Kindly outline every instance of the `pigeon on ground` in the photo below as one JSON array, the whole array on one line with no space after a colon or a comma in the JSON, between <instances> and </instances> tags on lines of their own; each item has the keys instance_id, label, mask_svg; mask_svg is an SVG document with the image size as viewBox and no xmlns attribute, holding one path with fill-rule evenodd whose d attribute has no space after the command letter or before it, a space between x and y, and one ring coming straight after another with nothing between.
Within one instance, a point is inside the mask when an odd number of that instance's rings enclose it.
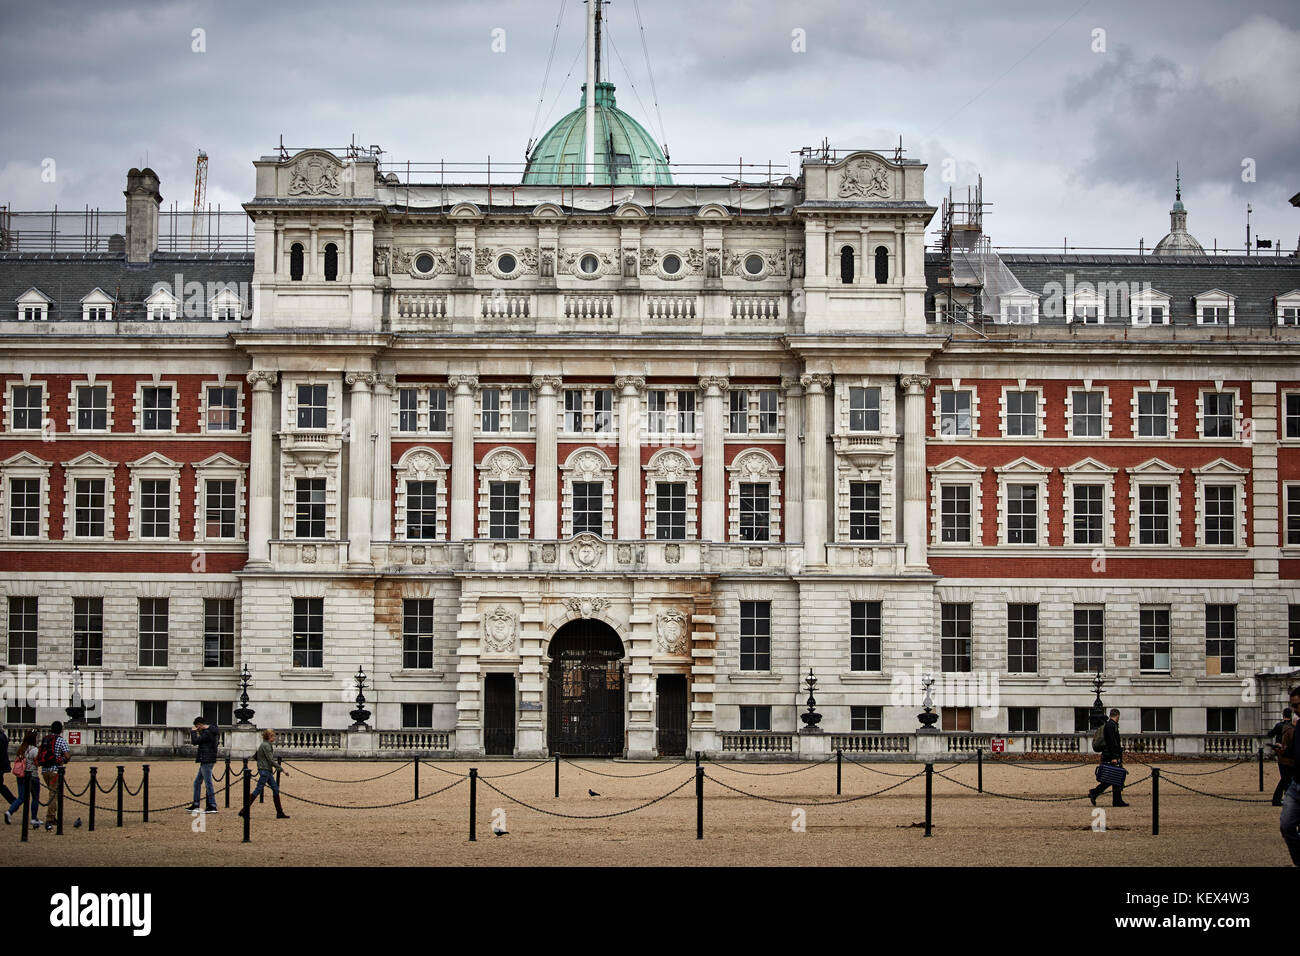
<instances>
[{"instance_id":1,"label":"pigeon on ground","mask_svg":"<svg viewBox=\"0 0 1300 956\"><path fill-rule=\"evenodd\" d=\"M82 827L82 820L78 817L75 821L73 825L74 829Z\"/></svg>"},{"instance_id":2,"label":"pigeon on ground","mask_svg":"<svg viewBox=\"0 0 1300 956\"><path fill-rule=\"evenodd\" d=\"M495 836L500 837L498 836L508 835L508 831L497 826L493 826L492 831Z\"/></svg>"},{"instance_id":3,"label":"pigeon on ground","mask_svg":"<svg viewBox=\"0 0 1300 956\"><path fill-rule=\"evenodd\" d=\"M594 797L598 797L601 795L593 790L589 789L588 792L589 796Z\"/></svg>"}]
</instances>

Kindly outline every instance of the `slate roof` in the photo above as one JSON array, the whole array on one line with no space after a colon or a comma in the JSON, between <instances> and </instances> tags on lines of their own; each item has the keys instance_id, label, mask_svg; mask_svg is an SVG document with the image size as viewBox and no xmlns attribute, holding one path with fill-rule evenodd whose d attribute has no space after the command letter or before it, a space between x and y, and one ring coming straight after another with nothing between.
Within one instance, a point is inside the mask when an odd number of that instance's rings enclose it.
<instances>
[{"instance_id":1,"label":"slate roof","mask_svg":"<svg viewBox=\"0 0 1300 956\"><path fill-rule=\"evenodd\" d=\"M1300 260L1292 256L1161 256L1129 254L1043 254L1001 253L1001 259L1025 288L1045 297L1050 282L1063 287L1088 282L1095 287L1102 283L1149 284L1152 290L1169 294L1172 325L1196 325L1193 297L1219 288L1235 296L1235 326L1276 326L1277 320L1274 299L1300 287ZM945 272L943 255L931 252L926 254L927 312L933 321L933 293L947 289L937 281ZM1064 315L1040 315L1039 325L1066 325Z\"/></svg>"},{"instance_id":2,"label":"slate roof","mask_svg":"<svg viewBox=\"0 0 1300 956\"><path fill-rule=\"evenodd\" d=\"M49 320L82 320L81 299L97 287L115 299L114 319L122 321L144 320L146 316L144 303L158 283L164 283L185 307L177 319L208 319L209 301L225 284L232 284L244 300L246 317L251 306L251 284L254 256L250 253L156 253L149 265L127 265L124 256L105 253L0 253L0 321L16 318L16 300L33 286L51 299ZM183 287L196 282L203 286L202 296L197 296ZM178 275L183 286L177 289Z\"/></svg>"}]
</instances>

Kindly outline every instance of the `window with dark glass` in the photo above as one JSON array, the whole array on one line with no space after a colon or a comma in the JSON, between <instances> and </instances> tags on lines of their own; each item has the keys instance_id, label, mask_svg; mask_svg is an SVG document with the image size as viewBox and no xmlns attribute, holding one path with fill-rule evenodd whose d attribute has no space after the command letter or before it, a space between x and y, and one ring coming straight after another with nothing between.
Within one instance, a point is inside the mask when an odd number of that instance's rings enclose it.
<instances>
[{"instance_id":1,"label":"window with dark glass","mask_svg":"<svg viewBox=\"0 0 1300 956\"><path fill-rule=\"evenodd\" d=\"M850 647L850 670L855 671L878 672L882 670L882 625L881 602L851 601L850 606L851 638Z\"/></svg>"},{"instance_id":2,"label":"window with dark glass","mask_svg":"<svg viewBox=\"0 0 1300 956\"><path fill-rule=\"evenodd\" d=\"M103 643L103 599L99 597L79 597L73 599L73 664L79 667L102 667Z\"/></svg>"},{"instance_id":3,"label":"window with dark glass","mask_svg":"<svg viewBox=\"0 0 1300 956\"><path fill-rule=\"evenodd\" d=\"M142 405L142 428L146 431L170 431L172 427L172 389L168 387L145 387L141 389Z\"/></svg>"},{"instance_id":4,"label":"window with dark glass","mask_svg":"<svg viewBox=\"0 0 1300 956\"><path fill-rule=\"evenodd\" d=\"M291 707L291 726L296 729L320 729L323 725L323 705L318 702L292 702Z\"/></svg>"},{"instance_id":5,"label":"window with dark glass","mask_svg":"<svg viewBox=\"0 0 1300 956\"><path fill-rule=\"evenodd\" d=\"M760 434L776 434L778 430L778 394L776 390L765 389L758 392L758 430Z\"/></svg>"},{"instance_id":6,"label":"window with dark glass","mask_svg":"<svg viewBox=\"0 0 1300 956\"><path fill-rule=\"evenodd\" d=\"M41 478L11 478L9 484L9 537L40 537L41 498Z\"/></svg>"},{"instance_id":7,"label":"window with dark glass","mask_svg":"<svg viewBox=\"0 0 1300 956\"><path fill-rule=\"evenodd\" d=\"M666 392L662 390L650 390L647 394L647 431L652 434L659 434L667 431L666 418Z\"/></svg>"},{"instance_id":8,"label":"window with dark glass","mask_svg":"<svg viewBox=\"0 0 1300 956\"><path fill-rule=\"evenodd\" d=\"M482 389L481 394L482 403L481 422L481 432L498 432L500 428L500 389Z\"/></svg>"},{"instance_id":9,"label":"window with dark glass","mask_svg":"<svg viewBox=\"0 0 1300 956\"><path fill-rule=\"evenodd\" d=\"M8 612L7 627L8 643L7 664L12 667L23 666L36 666L38 646L38 596L9 596L8 601Z\"/></svg>"},{"instance_id":10,"label":"window with dark glass","mask_svg":"<svg viewBox=\"0 0 1300 956\"><path fill-rule=\"evenodd\" d=\"M766 601L741 601L740 606L740 671L769 671L771 667L771 630L771 604Z\"/></svg>"},{"instance_id":11,"label":"window with dark glass","mask_svg":"<svg viewBox=\"0 0 1300 956\"><path fill-rule=\"evenodd\" d=\"M13 405L12 426L15 430L41 430L43 425L43 385L15 385L11 391Z\"/></svg>"},{"instance_id":12,"label":"window with dark glass","mask_svg":"<svg viewBox=\"0 0 1300 956\"><path fill-rule=\"evenodd\" d=\"M326 534L326 478L297 478L295 488L295 538L324 538Z\"/></svg>"},{"instance_id":13,"label":"window with dark glass","mask_svg":"<svg viewBox=\"0 0 1300 956\"><path fill-rule=\"evenodd\" d=\"M678 420L677 431L682 434L693 434L696 430L696 394L692 391L677 391L677 412Z\"/></svg>"},{"instance_id":14,"label":"window with dark glass","mask_svg":"<svg viewBox=\"0 0 1300 956\"><path fill-rule=\"evenodd\" d=\"M207 388L207 418L206 427L208 432L235 432L238 428L238 388L229 386L216 386Z\"/></svg>"},{"instance_id":15,"label":"window with dark glass","mask_svg":"<svg viewBox=\"0 0 1300 956\"><path fill-rule=\"evenodd\" d=\"M849 387L849 431L854 432L879 432L881 427L880 404L880 388Z\"/></svg>"},{"instance_id":16,"label":"window with dark glass","mask_svg":"<svg viewBox=\"0 0 1300 956\"><path fill-rule=\"evenodd\" d=\"M1231 545L1235 544L1236 499L1234 486L1216 485L1206 485L1205 490L1205 544L1210 545Z\"/></svg>"},{"instance_id":17,"label":"window with dark glass","mask_svg":"<svg viewBox=\"0 0 1300 956\"><path fill-rule=\"evenodd\" d=\"M879 541L881 536L880 482L854 482L849 484L849 529L851 541Z\"/></svg>"},{"instance_id":18,"label":"window with dark glass","mask_svg":"<svg viewBox=\"0 0 1300 956\"><path fill-rule=\"evenodd\" d=\"M1104 544L1104 485L1073 485L1073 543L1087 545Z\"/></svg>"},{"instance_id":19,"label":"window with dark glass","mask_svg":"<svg viewBox=\"0 0 1300 956\"><path fill-rule=\"evenodd\" d=\"M329 389L327 385L299 385L297 391L297 428L322 429L327 428L328 418L328 403Z\"/></svg>"},{"instance_id":20,"label":"window with dark glass","mask_svg":"<svg viewBox=\"0 0 1300 956\"><path fill-rule=\"evenodd\" d=\"M434 662L434 601L430 599L404 599L403 604L403 670L432 669Z\"/></svg>"},{"instance_id":21,"label":"window with dark glass","mask_svg":"<svg viewBox=\"0 0 1300 956\"><path fill-rule=\"evenodd\" d=\"M942 543L970 543L972 539L972 496L971 487L967 485L942 485L940 489L940 504L941 532L940 539Z\"/></svg>"},{"instance_id":22,"label":"window with dark glass","mask_svg":"<svg viewBox=\"0 0 1300 956\"><path fill-rule=\"evenodd\" d=\"M739 540L744 541L769 541L770 506L768 483L739 483Z\"/></svg>"},{"instance_id":23,"label":"window with dark glass","mask_svg":"<svg viewBox=\"0 0 1300 956\"><path fill-rule=\"evenodd\" d=\"M221 538L235 538L237 530L237 518L236 479L210 479L205 482L205 507L206 513L205 536L210 539Z\"/></svg>"},{"instance_id":24,"label":"window with dark glass","mask_svg":"<svg viewBox=\"0 0 1300 956\"><path fill-rule=\"evenodd\" d=\"M574 534L587 533L599 535L603 534L604 498L604 482L574 482L572 486L572 521Z\"/></svg>"},{"instance_id":25,"label":"window with dark glass","mask_svg":"<svg viewBox=\"0 0 1300 956\"><path fill-rule=\"evenodd\" d=\"M1284 429L1286 438L1300 438L1300 391L1285 394L1284 415Z\"/></svg>"},{"instance_id":26,"label":"window with dark glass","mask_svg":"<svg viewBox=\"0 0 1300 956\"><path fill-rule=\"evenodd\" d=\"M1295 545L1300 544L1300 485L1291 485L1285 487L1286 497L1286 541L1288 545Z\"/></svg>"},{"instance_id":27,"label":"window with dark glass","mask_svg":"<svg viewBox=\"0 0 1300 956\"><path fill-rule=\"evenodd\" d=\"M1034 437L1037 433L1037 393L1032 391L1007 391L1006 396L1006 435L1014 437Z\"/></svg>"},{"instance_id":28,"label":"window with dark glass","mask_svg":"<svg viewBox=\"0 0 1300 956\"><path fill-rule=\"evenodd\" d=\"M943 603L941 607L941 668L943 672L970 672L972 668L971 649L972 632L970 604Z\"/></svg>"},{"instance_id":29,"label":"window with dark glass","mask_svg":"<svg viewBox=\"0 0 1300 956\"><path fill-rule=\"evenodd\" d=\"M841 248L839 256L840 260L840 273L842 284L851 284L854 280L855 265L854 262L854 252L852 247L846 245Z\"/></svg>"},{"instance_id":30,"label":"window with dark glass","mask_svg":"<svg viewBox=\"0 0 1300 956\"><path fill-rule=\"evenodd\" d=\"M1289 604L1288 609L1288 667L1300 667L1300 604Z\"/></svg>"},{"instance_id":31,"label":"window with dark glass","mask_svg":"<svg viewBox=\"0 0 1300 956\"><path fill-rule=\"evenodd\" d=\"M1205 607L1206 649L1206 676L1213 676L1221 674L1232 674L1236 672L1236 606L1229 604L1210 604Z\"/></svg>"},{"instance_id":32,"label":"window with dark glass","mask_svg":"<svg viewBox=\"0 0 1300 956\"><path fill-rule=\"evenodd\" d=\"M399 420L398 431L408 433L418 432L418 410L419 390L412 388L403 388L398 390L399 402Z\"/></svg>"},{"instance_id":33,"label":"window with dark glass","mask_svg":"<svg viewBox=\"0 0 1300 956\"><path fill-rule=\"evenodd\" d=\"M429 390L429 432L439 433L447 431L447 390L439 388Z\"/></svg>"},{"instance_id":34,"label":"window with dark glass","mask_svg":"<svg viewBox=\"0 0 1300 956\"><path fill-rule=\"evenodd\" d=\"M613 431L613 391L606 389L600 389L593 392L594 406L593 431L607 433Z\"/></svg>"},{"instance_id":35,"label":"window with dark glass","mask_svg":"<svg viewBox=\"0 0 1300 956\"><path fill-rule=\"evenodd\" d=\"M748 392L744 390L730 390L729 395L729 414L728 431L732 434L748 434Z\"/></svg>"},{"instance_id":36,"label":"window with dark glass","mask_svg":"<svg viewBox=\"0 0 1300 956\"><path fill-rule=\"evenodd\" d=\"M166 598L139 598L138 603L138 664L142 667L165 667L168 662L168 602Z\"/></svg>"},{"instance_id":37,"label":"window with dark glass","mask_svg":"<svg viewBox=\"0 0 1300 956\"><path fill-rule=\"evenodd\" d=\"M1074 608L1073 616L1074 673L1095 673L1103 668L1104 655L1104 608Z\"/></svg>"},{"instance_id":38,"label":"window with dark glass","mask_svg":"<svg viewBox=\"0 0 1300 956\"><path fill-rule=\"evenodd\" d=\"M1037 544L1038 518L1038 486L1031 484L1012 484L1007 486L1007 522L1008 544Z\"/></svg>"},{"instance_id":39,"label":"window with dark glass","mask_svg":"<svg viewBox=\"0 0 1300 956\"><path fill-rule=\"evenodd\" d=\"M1207 392L1202 392L1202 416L1203 438L1234 438L1234 394L1227 392Z\"/></svg>"},{"instance_id":40,"label":"window with dark glass","mask_svg":"<svg viewBox=\"0 0 1300 956\"><path fill-rule=\"evenodd\" d=\"M203 667L208 668L230 668L234 666L234 622L235 612L233 599L219 598L205 598L203 602L204 626L204 656Z\"/></svg>"},{"instance_id":41,"label":"window with dark glass","mask_svg":"<svg viewBox=\"0 0 1300 956\"><path fill-rule=\"evenodd\" d=\"M228 701L210 701L201 703L200 711L209 726L222 727L228 727L234 724L233 708L233 703Z\"/></svg>"},{"instance_id":42,"label":"window with dark glass","mask_svg":"<svg viewBox=\"0 0 1300 956\"><path fill-rule=\"evenodd\" d=\"M1140 708L1140 728L1142 733L1159 733L1166 734L1171 733L1172 725L1172 708Z\"/></svg>"},{"instance_id":43,"label":"window with dark glass","mask_svg":"<svg viewBox=\"0 0 1300 956\"><path fill-rule=\"evenodd\" d=\"M889 273L889 259L887 247L880 246L875 249L874 256L874 262L875 282L882 285L888 281Z\"/></svg>"},{"instance_id":44,"label":"window with dark glass","mask_svg":"<svg viewBox=\"0 0 1300 956\"><path fill-rule=\"evenodd\" d=\"M489 486L489 537L495 539L518 539L520 530L520 504L519 500L520 482L493 481Z\"/></svg>"},{"instance_id":45,"label":"window with dark glass","mask_svg":"<svg viewBox=\"0 0 1300 956\"><path fill-rule=\"evenodd\" d=\"M1038 733L1040 729L1039 720L1039 709L1035 707L1008 707L1008 733L1022 734L1029 733Z\"/></svg>"},{"instance_id":46,"label":"window with dark glass","mask_svg":"<svg viewBox=\"0 0 1300 956\"><path fill-rule=\"evenodd\" d=\"M402 728L407 729L431 729L433 725L433 703L403 703L402 708Z\"/></svg>"},{"instance_id":47,"label":"window with dark glass","mask_svg":"<svg viewBox=\"0 0 1300 956\"><path fill-rule=\"evenodd\" d=\"M771 732L771 705L739 705L740 731Z\"/></svg>"},{"instance_id":48,"label":"window with dark glass","mask_svg":"<svg viewBox=\"0 0 1300 956\"><path fill-rule=\"evenodd\" d=\"M437 497L438 483L434 481L424 481L408 480L406 484L406 538L412 540L437 539Z\"/></svg>"},{"instance_id":49,"label":"window with dark glass","mask_svg":"<svg viewBox=\"0 0 1300 956\"><path fill-rule=\"evenodd\" d=\"M1237 710L1233 708L1219 708L1211 707L1206 709L1206 732L1213 734L1237 734Z\"/></svg>"},{"instance_id":50,"label":"window with dark glass","mask_svg":"<svg viewBox=\"0 0 1300 956\"><path fill-rule=\"evenodd\" d=\"M865 733L880 733L883 729L883 707L879 705L850 705L850 732Z\"/></svg>"},{"instance_id":51,"label":"window with dark glass","mask_svg":"<svg viewBox=\"0 0 1300 956\"><path fill-rule=\"evenodd\" d=\"M972 392L964 390L940 390L940 437L968 437L972 435Z\"/></svg>"},{"instance_id":52,"label":"window with dark glass","mask_svg":"<svg viewBox=\"0 0 1300 956\"><path fill-rule=\"evenodd\" d=\"M326 243L324 250L324 277L325 281L336 281L338 276L338 248L336 244L332 243Z\"/></svg>"},{"instance_id":53,"label":"window with dark glass","mask_svg":"<svg viewBox=\"0 0 1300 956\"><path fill-rule=\"evenodd\" d=\"M1140 485L1138 489L1139 519L1139 544L1148 545L1166 545L1170 543L1170 487L1166 485Z\"/></svg>"},{"instance_id":54,"label":"window with dark glass","mask_svg":"<svg viewBox=\"0 0 1300 956\"><path fill-rule=\"evenodd\" d=\"M530 402L531 394L528 389L511 389L510 394L510 430L515 433L525 433L529 431L530 417Z\"/></svg>"},{"instance_id":55,"label":"window with dark glass","mask_svg":"<svg viewBox=\"0 0 1300 956\"><path fill-rule=\"evenodd\" d=\"M136 724L142 726L166 726L167 720L167 701L136 701Z\"/></svg>"},{"instance_id":56,"label":"window with dark glass","mask_svg":"<svg viewBox=\"0 0 1300 956\"><path fill-rule=\"evenodd\" d=\"M77 391L77 427L79 431L107 431L108 404L107 400L108 390L106 386L78 386Z\"/></svg>"},{"instance_id":57,"label":"window with dark glass","mask_svg":"<svg viewBox=\"0 0 1300 956\"><path fill-rule=\"evenodd\" d=\"M293 598L293 631L292 666L296 668L323 668L323 598Z\"/></svg>"},{"instance_id":58,"label":"window with dark glass","mask_svg":"<svg viewBox=\"0 0 1300 956\"><path fill-rule=\"evenodd\" d=\"M170 537L171 529L171 516L170 497L171 481L167 479L141 479L140 484L140 538L165 539Z\"/></svg>"},{"instance_id":59,"label":"window with dark glass","mask_svg":"<svg viewBox=\"0 0 1300 956\"><path fill-rule=\"evenodd\" d=\"M581 433L583 429L583 391L576 389L569 389L564 391L565 415L564 431L568 433Z\"/></svg>"},{"instance_id":60,"label":"window with dark glass","mask_svg":"<svg viewBox=\"0 0 1300 956\"><path fill-rule=\"evenodd\" d=\"M684 540L686 536L686 484L677 482L657 482L655 504L656 512L656 538L662 540Z\"/></svg>"},{"instance_id":61,"label":"window with dark glass","mask_svg":"<svg viewBox=\"0 0 1300 956\"><path fill-rule=\"evenodd\" d=\"M1071 393L1072 411L1071 419L1072 429L1072 437L1101 437L1103 433L1103 393L1095 391L1075 391Z\"/></svg>"},{"instance_id":62,"label":"window with dark glass","mask_svg":"<svg viewBox=\"0 0 1300 956\"><path fill-rule=\"evenodd\" d=\"M1012 673L1036 673L1038 669L1038 606L1034 604L1008 604L1008 670Z\"/></svg>"},{"instance_id":63,"label":"window with dark glass","mask_svg":"<svg viewBox=\"0 0 1300 956\"><path fill-rule=\"evenodd\" d=\"M1168 673L1171 669L1170 618L1168 609L1160 608L1142 608L1139 612L1139 664L1141 672Z\"/></svg>"},{"instance_id":64,"label":"window with dark glass","mask_svg":"<svg viewBox=\"0 0 1300 956\"><path fill-rule=\"evenodd\" d=\"M293 243L290 248L290 277L291 281L300 281L303 279L304 267L304 246L300 243Z\"/></svg>"},{"instance_id":65,"label":"window with dark glass","mask_svg":"<svg viewBox=\"0 0 1300 956\"><path fill-rule=\"evenodd\" d=\"M1138 406L1138 437L1158 437L1163 438L1169 436L1169 395L1163 392L1138 392L1137 398Z\"/></svg>"}]
</instances>

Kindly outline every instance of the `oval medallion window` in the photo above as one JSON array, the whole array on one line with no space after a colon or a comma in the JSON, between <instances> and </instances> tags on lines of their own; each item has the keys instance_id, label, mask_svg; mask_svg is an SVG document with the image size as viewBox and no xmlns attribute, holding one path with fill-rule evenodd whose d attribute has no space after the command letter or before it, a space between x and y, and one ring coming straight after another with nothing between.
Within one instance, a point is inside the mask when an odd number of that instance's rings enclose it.
<instances>
[{"instance_id":1,"label":"oval medallion window","mask_svg":"<svg viewBox=\"0 0 1300 956\"><path fill-rule=\"evenodd\" d=\"M682 266L681 259L675 255L671 254L664 257L662 261L662 270L665 274L674 275L680 271Z\"/></svg>"},{"instance_id":2,"label":"oval medallion window","mask_svg":"<svg viewBox=\"0 0 1300 956\"><path fill-rule=\"evenodd\" d=\"M516 258L511 254L507 253L500 256L497 261L497 266L499 271L504 274L510 274L516 271L517 263Z\"/></svg>"},{"instance_id":3,"label":"oval medallion window","mask_svg":"<svg viewBox=\"0 0 1300 956\"><path fill-rule=\"evenodd\" d=\"M764 260L762 256L755 254L751 254L745 258L744 263L745 271L752 276L758 276L763 272L764 266Z\"/></svg>"},{"instance_id":4,"label":"oval medallion window","mask_svg":"<svg viewBox=\"0 0 1300 956\"><path fill-rule=\"evenodd\" d=\"M600 263L597 257L591 254L588 254L581 257L579 264L581 271L588 275L593 275L598 272Z\"/></svg>"},{"instance_id":5,"label":"oval medallion window","mask_svg":"<svg viewBox=\"0 0 1300 956\"><path fill-rule=\"evenodd\" d=\"M432 255L427 253L422 253L415 258L414 264L416 271L422 274L427 274L433 271L434 267L434 259Z\"/></svg>"}]
</instances>

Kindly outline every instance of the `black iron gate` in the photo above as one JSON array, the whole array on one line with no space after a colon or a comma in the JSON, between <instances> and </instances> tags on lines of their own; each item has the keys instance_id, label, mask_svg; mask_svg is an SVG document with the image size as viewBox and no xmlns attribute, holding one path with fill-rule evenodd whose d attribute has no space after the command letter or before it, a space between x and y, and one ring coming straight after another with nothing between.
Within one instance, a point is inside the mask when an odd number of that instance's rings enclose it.
<instances>
[{"instance_id":1,"label":"black iron gate","mask_svg":"<svg viewBox=\"0 0 1300 956\"><path fill-rule=\"evenodd\" d=\"M676 756L685 755L687 748L687 684L685 675L662 675L657 678L657 751L662 756Z\"/></svg>"},{"instance_id":2,"label":"black iron gate","mask_svg":"<svg viewBox=\"0 0 1300 956\"><path fill-rule=\"evenodd\" d=\"M484 746L486 755L513 755L515 748L515 735L516 717L514 676L510 674L487 674L485 678L485 707Z\"/></svg>"},{"instance_id":3,"label":"black iron gate","mask_svg":"<svg viewBox=\"0 0 1300 956\"><path fill-rule=\"evenodd\" d=\"M563 627L550 642L551 659L548 692L548 746L552 754L592 756L620 756L623 752L624 697L622 663L623 647L614 630L598 620L578 620Z\"/></svg>"}]
</instances>

